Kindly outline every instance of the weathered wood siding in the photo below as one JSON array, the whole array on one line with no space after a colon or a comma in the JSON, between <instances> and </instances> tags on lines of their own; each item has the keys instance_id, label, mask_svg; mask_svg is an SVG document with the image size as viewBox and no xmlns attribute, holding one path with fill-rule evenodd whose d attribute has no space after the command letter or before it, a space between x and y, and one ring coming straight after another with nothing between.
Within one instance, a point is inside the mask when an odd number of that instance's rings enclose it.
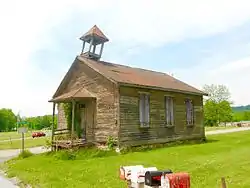
<instances>
[{"instance_id":1,"label":"weathered wood siding","mask_svg":"<svg viewBox=\"0 0 250 188\"><path fill-rule=\"evenodd\" d=\"M202 96L189 95L185 94L167 92L129 87L120 87L120 130L119 135L121 144L129 144L136 145L148 143L161 143L170 141L174 140L185 139L200 138L204 137L203 116L203 100ZM148 92L150 95L150 128L141 128L139 121L139 92ZM166 95L170 95L174 97L174 122L175 126L170 128L165 126L165 103L164 96ZM195 113L194 118L194 126L190 127L186 126L186 109L184 101L187 97L193 100Z\"/></svg>"},{"instance_id":2,"label":"weathered wood siding","mask_svg":"<svg viewBox=\"0 0 250 188\"><path fill-rule=\"evenodd\" d=\"M66 129L67 127L67 122L63 108L63 103L58 103L57 107L58 113L58 120L57 129Z\"/></svg>"},{"instance_id":3,"label":"weathered wood siding","mask_svg":"<svg viewBox=\"0 0 250 188\"><path fill-rule=\"evenodd\" d=\"M104 77L87 66L87 65L80 61L76 60L77 61L73 67L72 66L73 72L70 81L64 88L64 92L69 92L67 91L73 90L82 86L96 97L96 103L92 103L93 107L93 112L96 111L96 114L92 114L95 120L94 124L86 129L87 133L93 133L94 141L99 142L104 142L107 140L107 136L112 136L117 139L118 135L117 111L119 106L119 104L116 98L118 90L115 84L110 81Z\"/></svg>"}]
</instances>

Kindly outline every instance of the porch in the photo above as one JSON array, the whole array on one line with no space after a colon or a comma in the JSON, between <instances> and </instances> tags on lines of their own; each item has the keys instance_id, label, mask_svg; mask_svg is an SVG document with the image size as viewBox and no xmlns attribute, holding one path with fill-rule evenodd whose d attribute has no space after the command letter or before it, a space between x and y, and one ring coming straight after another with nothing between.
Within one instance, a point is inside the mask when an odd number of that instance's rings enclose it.
<instances>
[{"instance_id":1,"label":"porch","mask_svg":"<svg viewBox=\"0 0 250 188\"><path fill-rule=\"evenodd\" d=\"M95 97L85 89L81 88L61 95L52 99L48 102L53 102L53 111L52 134L51 142L52 146L52 150L64 149L84 147L90 144L94 141L94 129L96 120L96 97ZM55 129L55 111L56 105L60 105L64 107L57 110L59 115L59 110L63 111L66 119L66 127L60 128ZM58 117L58 125L61 123Z\"/></svg>"}]
</instances>

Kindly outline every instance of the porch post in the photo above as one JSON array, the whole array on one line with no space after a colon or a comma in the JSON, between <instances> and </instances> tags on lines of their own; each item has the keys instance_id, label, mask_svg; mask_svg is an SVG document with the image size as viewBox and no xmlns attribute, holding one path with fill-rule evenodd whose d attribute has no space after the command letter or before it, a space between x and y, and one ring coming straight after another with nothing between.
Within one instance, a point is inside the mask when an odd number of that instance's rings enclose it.
<instances>
[{"instance_id":1,"label":"porch post","mask_svg":"<svg viewBox=\"0 0 250 188\"><path fill-rule=\"evenodd\" d=\"M71 135L71 145L73 145L73 139L74 133L75 119L75 102L73 99L72 104L72 120Z\"/></svg>"},{"instance_id":2,"label":"porch post","mask_svg":"<svg viewBox=\"0 0 250 188\"><path fill-rule=\"evenodd\" d=\"M53 151L53 147L54 135L54 128L55 114L55 109L56 103L53 102L53 109L52 122L52 130L51 143L51 151Z\"/></svg>"}]
</instances>

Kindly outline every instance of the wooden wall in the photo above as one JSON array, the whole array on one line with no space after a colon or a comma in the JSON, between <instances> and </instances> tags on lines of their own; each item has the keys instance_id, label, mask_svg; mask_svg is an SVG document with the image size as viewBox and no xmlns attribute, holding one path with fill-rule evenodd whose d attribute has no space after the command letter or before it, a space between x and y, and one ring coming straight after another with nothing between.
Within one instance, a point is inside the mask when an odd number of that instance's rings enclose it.
<instances>
[{"instance_id":1,"label":"wooden wall","mask_svg":"<svg viewBox=\"0 0 250 188\"><path fill-rule=\"evenodd\" d=\"M59 103L57 104L58 116L58 122L57 129L66 129L67 127L67 122L63 108L63 103Z\"/></svg>"},{"instance_id":2,"label":"wooden wall","mask_svg":"<svg viewBox=\"0 0 250 188\"><path fill-rule=\"evenodd\" d=\"M117 94L118 90L114 84L101 75L90 68L82 62L78 60L77 61L72 68L73 70L70 80L64 88L64 93L73 90L82 86L96 97L96 103L92 103L96 106L91 108L96 111L94 124L91 129L91 127L86 127L93 130L86 130L88 134L93 132L93 137L94 141L99 142L106 142L108 135L112 136L117 139L118 135L118 122L117 118L118 116L117 111L119 106L119 102L116 99Z\"/></svg>"},{"instance_id":3,"label":"wooden wall","mask_svg":"<svg viewBox=\"0 0 250 188\"><path fill-rule=\"evenodd\" d=\"M200 138L204 137L203 116L203 101L202 96L189 95L185 94L175 93L160 91L146 89L142 89L130 87L120 87L120 129L119 134L120 140L120 144L127 144L136 145L148 143L161 143L170 141L174 140L185 139ZM150 128L141 128L139 121L139 92L150 92ZM171 128L165 126L165 112L164 95L168 94L174 96L174 116L175 126ZM186 116L185 105L184 101L187 97L193 100L194 104L194 109L195 113L194 118L195 125L189 128L186 124Z\"/></svg>"}]
</instances>

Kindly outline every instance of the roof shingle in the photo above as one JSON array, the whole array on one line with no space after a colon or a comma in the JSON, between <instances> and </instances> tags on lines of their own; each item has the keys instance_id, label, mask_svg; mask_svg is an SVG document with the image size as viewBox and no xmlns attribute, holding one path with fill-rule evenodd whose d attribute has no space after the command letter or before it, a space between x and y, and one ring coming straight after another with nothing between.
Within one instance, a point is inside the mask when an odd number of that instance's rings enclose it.
<instances>
[{"instance_id":1,"label":"roof shingle","mask_svg":"<svg viewBox=\"0 0 250 188\"><path fill-rule=\"evenodd\" d=\"M81 87L80 88L70 91L66 93L64 93L61 95L50 100L49 102L62 102L69 101L73 99L86 98L95 98L94 96L85 89Z\"/></svg>"},{"instance_id":2,"label":"roof shingle","mask_svg":"<svg viewBox=\"0 0 250 188\"><path fill-rule=\"evenodd\" d=\"M106 42L110 40L103 34L103 33L95 24L91 29L80 38L81 40L85 40L83 39L90 36L96 36L102 38L103 42Z\"/></svg>"},{"instance_id":3,"label":"roof shingle","mask_svg":"<svg viewBox=\"0 0 250 188\"><path fill-rule=\"evenodd\" d=\"M97 61L87 58L83 56L78 56L77 59L83 62L93 69L109 79L122 84L127 84L137 86L144 86L156 89L175 90L173 91L181 92L185 92L202 95L206 95L207 94L169 75L165 73L158 72L137 68L135 68L127 66L101 61Z\"/></svg>"}]
</instances>

